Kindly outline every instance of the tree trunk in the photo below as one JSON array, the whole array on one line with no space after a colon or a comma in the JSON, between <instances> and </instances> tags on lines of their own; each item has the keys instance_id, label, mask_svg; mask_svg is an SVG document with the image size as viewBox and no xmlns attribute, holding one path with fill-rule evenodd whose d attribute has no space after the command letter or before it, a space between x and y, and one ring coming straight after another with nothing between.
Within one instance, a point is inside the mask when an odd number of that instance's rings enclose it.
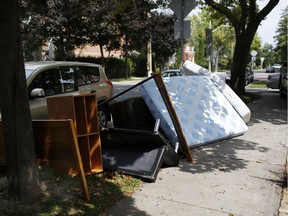
<instances>
[{"instance_id":1,"label":"tree trunk","mask_svg":"<svg viewBox=\"0 0 288 216\"><path fill-rule=\"evenodd\" d=\"M245 94L245 69L249 61L250 57L250 53L249 53L252 42L255 34L257 30L258 25L255 23L255 25L251 25L251 22L250 25L242 34L237 34L236 32L236 42L231 71L231 87L235 92L236 94L240 96L244 94Z\"/></svg>"},{"instance_id":2,"label":"tree trunk","mask_svg":"<svg viewBox=\"0 0 288 216\"><path fill-rule=\"evenodd\" d=\"M241 46L238 46L239 48L235 48L234 56L233 57L233 61L231 69L231 87L235 92L236 94L240 96L244 94L245 92L245 69L247 61L246 56L248 55L244 55L244 51L242 47L241 49ZM235 46L236 47L237 47L237 45Z\"/></svg>"},{"instance_id":3,"label":"tree trunk","mask_svg":"<svg viewBox=\"0 0 288 216\"><path fill-rule=\"evenodd\" d=\"M56 46L57 48L56 50L57 56L56 58L60 60L65 61L67 56L66 55L67 53L66 52L64 39L62 35L58 36L60 37L58 41L57 42Z\"/></svg>"},{"instance_id":4,"label":"tree trunk","mask_svg":"<svg viewBox=\"0 0 288 216\"><path fill-rule=\"evenodd\" d=\"M126 40L125 45L125 65L126 69L125 76L126 81L129 77L129 72L128 57L128 50L127 46L128 48L127 42Z\"/></svg>"},{"instance_id":5,"label":"tree trunk","mask_svg":"<svg viewBox=\"0 0 288 216\"><path fill-rule=\"evenodd\" d=\"M0 20L1 36L0 45L1 49L0 60L0 108L2 116L4 137L5 141L5 151L7 168L8 188L9 200L30 201L35 199L41 193L38 172L36 162L34 139L27 90L21 38L20 37L20 23L18 7L18 0L2 0L0 3Z\"/></svg>"},{"instance_id":6,"label":"tree trunk","mask_svg":"<svg viewBox=\"0 0 288 216\"><path fill-rule=\"evenodd\" d=\"M103 49L103 45L101 44L99 44L101 56L101 63L102 67L105 67L105 58Z\"/></svg>"}]
</instances>

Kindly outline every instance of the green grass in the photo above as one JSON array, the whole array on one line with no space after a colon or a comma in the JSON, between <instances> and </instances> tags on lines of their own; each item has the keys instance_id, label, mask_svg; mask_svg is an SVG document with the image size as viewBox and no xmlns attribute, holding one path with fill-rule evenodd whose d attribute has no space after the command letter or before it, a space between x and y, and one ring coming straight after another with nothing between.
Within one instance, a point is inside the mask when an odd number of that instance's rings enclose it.
<instances>
[{"instance_id":1,"label":"green grass","mask_svg":"<svg viewBox=\"0 0 288 216\"><path fill-rule=\"evenodd\" d=\"M266 83L266 81L259 81L254 83L253 83L248 86L250 88L267 88Z\"/></svg>"},{"instance_id":2,"label":"green grass","mask_svg":"<svg viewBox=\"0 0 288 216\"><path fill-rule=\"evenodd\" d=\"M140 188L143 183L141 180L133 177L116 172L107 172L86 176L89 191L91 200L85 202L79 176L73 177L66 175L55 174L51 168L44 167L38 172L43 183L47 188L43 196L33 203L16 203L10 202L5 198L4 194L0 194L0 202L1 204L0 215L5 215L10 216L15 215L19 216L30 215L40 216L73 215L99 215L116 204L120 200L132 194L136 189Z\"/></svg>"},{"instance_id":3,"label":"green grass","mask_svg":"<svg viewBox=\"0 0 288 216\"><path fill-rule=\"evenodd\" d=\"M122 78L116 79L112 79L113 82L120 82L135 81L141 81L145 79L146 78L148 77L129 77L128 79Z\"/></svg>"}]
</instances>

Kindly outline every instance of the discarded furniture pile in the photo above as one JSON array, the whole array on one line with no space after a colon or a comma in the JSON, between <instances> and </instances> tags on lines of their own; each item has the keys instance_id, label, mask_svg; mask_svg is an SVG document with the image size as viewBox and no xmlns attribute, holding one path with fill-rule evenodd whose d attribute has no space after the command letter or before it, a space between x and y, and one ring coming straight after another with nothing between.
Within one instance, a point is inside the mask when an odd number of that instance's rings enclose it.
<instances>
[{"instance_id":1,"label":"discarded furniture pile","mask_svg":"<svg viewBox=\"0 0 288 216\"><path fill-rule=\"evenodd\" d=\"M97 103L93 94L51 98L47 99L49 120L33 121L36 150L36 155L38 163L50 165L56 169L61 170L69 174L78 174L81 178L85 199L89 200L89 194L85 176L107 170L117 171L138 177L149 182L154 182L161 167L178 166L180 158L180 153L189 161L193 161L191 152L192 148L241 135L248 130L246 124L250 119L251 114L249 109L235 93L218 76L203 68L187 60L183 65L184 76L163 78L159 75L154 74L123 92L106 101L108 103L130 90L137 87L141 96L130 98L110 104L113 126L98 129ZM0 134L0 164L5 162L3 135Z\"/></svg>"}]
</instances>

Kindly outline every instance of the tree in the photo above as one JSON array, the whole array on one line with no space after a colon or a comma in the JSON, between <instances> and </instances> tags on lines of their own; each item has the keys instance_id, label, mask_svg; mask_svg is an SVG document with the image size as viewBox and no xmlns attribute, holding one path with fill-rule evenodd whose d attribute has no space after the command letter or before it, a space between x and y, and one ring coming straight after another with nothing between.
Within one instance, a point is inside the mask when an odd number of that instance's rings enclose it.
<instances>
[{"instance_id":1,"label":"tree","mask_svg":"<svg viewBox=\"0 0 288 216\"><path fill-rule=\"evenodd\" d=\"M160 13L153 12L150 17L148 27L151 33L150 38L151 36L152 44L153 58L154 62L158 64L159 65L161 70L163 69L165 63L167 63L170 57L176 52L179 47L179 43L174 37L174 27L175 17L171 15Z\"/></svg>"},{"instance_id":2,"label":"tree","mask_svg":"<svg viewBox=\"0 0 288 216\"><path fill-rule=\"evenodd\" d=\"M0 55L1 76L0 85L0 107L2 118L5 143L5 151L7 171L8 187L8 193L10 200L30 201L35 199L41 193L38 172L36 165L36 161L34 140L32 124L28 98L24 65L20 32L20 21L18 4L18 0L2 0L0 3L0 19L1 37L0 44L2 51Z\"/></svg>"},{"instance_id":3,"label":"tree","mask_svg":"<svg viewBox=\"0 0 288 216\"><path fill-rule=\"evenodd\" d=\"M250 55L251 62L251 66L260 66L261 62L260 58L262 55L262 49L261 45L262 43L261 39L258 34L257 32L256 32L251 45L250 48L250 50L254 50L258 53L257 54L254 59L252 64L252 56ZM254 69L253 67L252 69Z\"/></svg>"},{"instance_id":4,"label":"tree","mask_svg":"<svg viewBox=\"0 0 288 216\"><path fill-rule=\"evenodd\" d=\"M231 86L234 91L239 95L245 94L245 67L249 58L249 54L251 45L255 34L256 34L257 29L261 22L271 11L279 2L279 0L270 0L260 12L256 4L256 0L237 0L239 1L221 0L217 1L211 0L204 0L205 3L217 12L217 16L223 15L223 21L229 22L234 29L236 39L232 65L231 70Z\"/></svg>"},{"instance_id":5,"label":"tree","mask_svg":"<svg viewBox=\"0 0 288 216\"><path fill-rule=\"evenodd\" d=\"M222 69L230 70L231 61L233 54L233 49L235 42L235 36L233 31L230 26L228 26L221 24L217 24L213 26L219 26L213 29L212 31L213 39L213 48L214 50L212 54L212 65L214 65L215 69L215 71L219 71L218 70L219 65Z\"/></svg>"},{"instance_id":6,"label":"tree","mask_svg":"<svg viewBox=\"0 0 288 216\"><path fill-rule=\"evenodd\" d=\"M288 15L288 5L283 11L280 17L280 22L279 20L278 26L276 32L276 36L273 38L275 39L277 43L275 48L274 50L277 60L276 62L280 62L287 61L287 33Z\"/></svg>"},{"instance_id":7,"label":"tree","mask_svg":"<svg viewBox=\"0 0 288 216\"><path fill-rule=\"evenodd\" d=\"M48 22L46 16L40 15L46 13L40 9L44 7L36 8L34 4L31 3L31 1L21 0L20 2L19 0L20 12L21 28L24 57L26 61L37 60L42 60L42 49L38 49L44 44L48 37L45 33L48 26L47 27Z\"/></svg>"},{"instance_id":8,"label":"tree","mask_svg":"<svg viewBox=\"0 0 288 216\"><path fill-rule=\"evenodd\" d=\"M88 43L92 45L92 46L99 45L102 59L102 65L105 66L104 55L104 47L109 53L113 50L117 50L120 49L121 33L119 32L117 23L115 17L114 9L115 5L115 0L111 1L101 0L93 1L89 1L88 6L84 10L86 15L85 22L87 29L87 37Z\"/></svg>"},{"instance_id":9,"label":"tree","mask_svg":"<svg viewBox=\"0 0 288 216\"><path fill-rule=\"evenodd\" d=\"M206 43L205 42L205 29L208 28L209 24L207 13L204 9L199 14L199 16L193 15L191 18L191 32L192 32L191 36L189 40L190 42L194 47L194 49L196 53L195 58L195 62L200 65L208 67L205 54Z\"/></svg>"},{"instance_id":10,"label":"tree","mask_svg":"<svg viewBox=\"0 0 288 216\"><path fill-rule=\"evenodd\" d=\"M135 50L141 50L147 44L150 34L148 26L148 15L151 9L151 5L144 0L138 1L140 0L128 0L124 1L116 0L115 10L115 14L119 29L122 36L123 34L122 41L122 50L124 51L125 55L126 69L126 73L125 77L126 79L130 76L130 72L128 70L128 54Z\"/></svg>"},{"instance_id":11,"label":"tree","mask_svg":"<svg viewBox=\"0 0 288 216\"><path fill-rule=\"evenodd\" d=\"M53 39L53 42L56 48L57 58L63 60L65 60L67 56L73 56L75 48L87 43L87 37L86 39L87 30L87 26L84 25L83 22L85 18L85 14L83 13L83 9L86 5L86 1L76 0L69 0L65 1L55 0L47 0L47 7L45 16L48 23L48 27L46 27L47 34Z\"/></svg>"},{"instance_id":12,"label":"tree","mask_svg":"<svg viewBox=\"0 0 288 216\"><path fill-rule=\"evenodd\" d=\"M72 56L75 48L87 44L87 28L90 28L84 22L86 17L83 9L87 7L87 1L73 0L62 1L60 0L43 0L38 2L43 2L40 7L30 4L31 0L20 0L21 7L21 11L23 42L26 53L30 52L45 44L48 40L52 39L56 49L57 59L65 60L67 56Z\"/></svg>"},{"instance_id":13,"label":"tree","mask_svg":"<svg viewBox=\"0 0 288 216\"><path fill-rule=\"evenodd\" d=\"M213 44L212 60L212 64L216 72L220 68L225 70L230 69L230 65L233 53L233 49L235 42L235 36L231 26L223 24L222 20L218 18L215 18L211 20L210 15L211 12L208 9L208 7L204 7L198 15L193 15L191 18L191 31L192 33L190 39L190 43L193 45L196 52L195 58L195 62L200 65L208 67L208 61L206 49L207 46L206 41L206 34L205 29L210 28L212 32Z\"/></svg>"},{"instance_id":14,"label":"tree","mask_svg":"<svg viewBox=\"0 0 288 216\"><path fill-rule=\"evenodd\" d=\"M81 48L87 45L99 45L102 57L102 65L105 65L104 50L110 52L114 50L122 49L128 66L128 56L135 50L141 53L146 51L148 41L152 34L153 52L154 62L161 64L169 58L175 51L178 43L173 37L173 26L174 17L163 14L155 14L150 11L157 6L154 1L140 0L142 1L131 0L122 1L118 0L105 1L103 0L69 0L65 1L57 0L42 0L46 3L41 7L36 7L30 4L28 0L21 0L21 9L22 29L24 41L25 54L26 60L32 60L32 52L45 44L52 39L56 49L57 59L65 59L67 55L73 54L75 48ZM127 71L126 77L130 76Z\"/></svg>"},{"instance_id":15,"label":"tree","mask_svg":"<svg viewBox=\"0 0 288 216\"><path fill-rule=\"evenodd\" d=\"M272 65L274 61L273 58L273 45L271 44L265 43L263 47L262 56L265 58L263 66L265 67L266 66Z\"/></svg>"}]
</instances>

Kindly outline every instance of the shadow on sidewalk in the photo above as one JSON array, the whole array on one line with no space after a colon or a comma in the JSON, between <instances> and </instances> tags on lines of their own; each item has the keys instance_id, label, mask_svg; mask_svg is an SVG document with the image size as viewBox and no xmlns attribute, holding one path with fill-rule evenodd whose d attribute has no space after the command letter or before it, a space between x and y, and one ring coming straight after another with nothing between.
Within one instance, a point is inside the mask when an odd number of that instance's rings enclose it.
<instances>
[{"instance_id":1,"label":"shadow on sidewalk","mask_svg":"<svg viewBox=\"0 0 288 216\"><path fill-rule=\"evenodd\" d=\"M189 163L184 162L183 166L180 165L180 169L185 172L197 173L212 172L216 171L229 172L245 168L249 162L248 160L237 157L237 151L250 151L267 152L270 148L260 146L258 143L246 141L239 138L232 139L222 141L203 146L193 150L193 155L195 159L195 163Z\"/></svg>"},{"instance_id":2,"label":"shadow on sidewalk","mask_svg":"<svg viewBox=\"0 0 288 216\"><path fill-rule=\"evenodd\" d=\"M263 92L263 91L251 93L250 94L260 95L261 99L255 101L248 104L248 106L251 111L251 119L249 123L248 122L248 126L252 126L254 124L262 122L269 122L273 124L278 125L287 124L287 98L280 98L279 93L272 91L266 90L268 91Z\"/></svg>"}]
</instances>

